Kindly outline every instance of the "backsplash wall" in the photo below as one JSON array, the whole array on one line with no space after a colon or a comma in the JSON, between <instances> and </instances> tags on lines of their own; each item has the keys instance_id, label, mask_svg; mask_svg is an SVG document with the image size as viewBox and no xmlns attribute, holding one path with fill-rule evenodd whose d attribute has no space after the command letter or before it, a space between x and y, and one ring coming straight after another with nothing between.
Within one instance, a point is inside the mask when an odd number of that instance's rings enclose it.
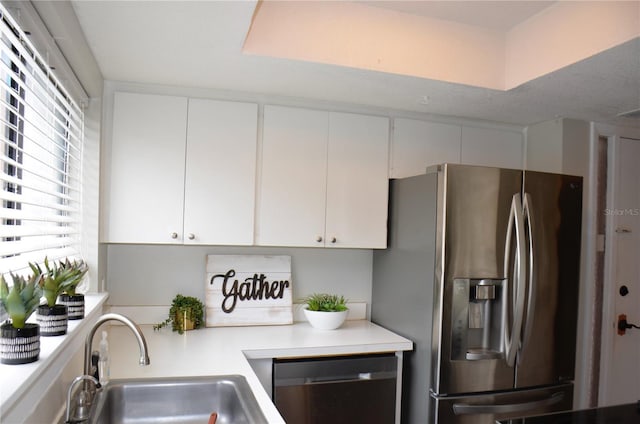
<instances>
[{"instance_id":1,"label":"backsplash wall","mask_svg":"<svg viewBox=\"0 0 640 424\"><path fill-rule=\"evenodd\" d=\"M111 306L148 306L169 305L176 294L199 297L204 303L206 255L210 254L277 255L290 255L292 259L292 277L294 302L298 299L313 292L332 292L343 295L351 302L365 302L370 306L372 273L372 250L356 249L290 248L147 245L113 245L107 245L107 276L104 289L110 293L107 303Z\"/></svg>"}]
</instances>

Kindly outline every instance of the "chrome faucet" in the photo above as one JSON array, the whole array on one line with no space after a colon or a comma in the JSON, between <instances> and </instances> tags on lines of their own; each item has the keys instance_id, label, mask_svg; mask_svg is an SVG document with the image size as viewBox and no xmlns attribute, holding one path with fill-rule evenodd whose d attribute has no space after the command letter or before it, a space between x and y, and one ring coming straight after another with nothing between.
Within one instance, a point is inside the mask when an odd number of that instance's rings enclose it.
<instances>
[{"instance_id":1,"label":"chrome faucet","mask_svg":"<svg viewBox=\"0 0 640 424\"><path fill-rule=\"evenodd\" d=\"M149 365L150 363L146 341L140 327L130 319L122 315L111 313L101 315L90 330L85 341L84 368L84 373L73 381L68 391L66 421L68 423L85 421L89 416L90 407L93 401L93 397L99 385L98 381L100 377L96 378L93 376L91 359L93 338L98 328L107 321L113 320L121 322L131 329L135 336L139 344L140 354L139 365ZM85 386L77 394L75 413L71 414L71 401L73 389L75 385L83 381L85 382ZM91 382L96 386L93 390L89 390L88 383Z\"/></svg>"},{"instance_id":2,"label":"chrome faucet","mask_svg":"<svg viewBox=\"0 0 640 424\"><path fill-rule=\"evenodd\" d=\"M92 375L92 369L91 358L93 338L99 326L103 324L104 322L112 320L118 321L129 327L134 334L139 344L140 353L139 364L142 365L149 365L150 363L146 341L139 326L130 319L122 315L113 313L108 313L99 317L97 321L88 333L85 344L84 365L84 375Z\"/></svg>"}]
</instances>

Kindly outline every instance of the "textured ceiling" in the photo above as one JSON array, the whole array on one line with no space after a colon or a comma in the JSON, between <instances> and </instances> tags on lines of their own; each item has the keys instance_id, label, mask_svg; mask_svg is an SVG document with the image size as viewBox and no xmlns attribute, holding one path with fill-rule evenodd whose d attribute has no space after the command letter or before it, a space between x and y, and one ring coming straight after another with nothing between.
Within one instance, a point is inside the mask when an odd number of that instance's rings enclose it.
<instances>
[{"instance_id":1,"label":"textured ceiling","mask_svg":"<svg viewBox=\"0 0 640 424\"><path fill-rule=\"evenodd\" d=\"M617 114L640 107L640 38L633 40L507 91L494 90L419 78L332 65L241 54L242 47L256 4L250 1L199 1L195 2L171 1L154 2L146 1L73 1L73 6L105 79L233 90L364 105L426 113L495 121L520 125L527 125L562 117L635 126L640 126L638 119L616 118ZM523 9L517 7L507 14L508 19L492 21L486 25L509 26L526 17L519 14ZM490 14L497 15L512 2L483 2ZM468 19L472 15L480 16L478 12L469 13L470 9L455 19ZM457 3L463 9L468 2L433 2L438 3ZM536 13L535 5L529 5L528 13ZM449 4L447 14L456 10Z\"/></svg>"}]
</instances>

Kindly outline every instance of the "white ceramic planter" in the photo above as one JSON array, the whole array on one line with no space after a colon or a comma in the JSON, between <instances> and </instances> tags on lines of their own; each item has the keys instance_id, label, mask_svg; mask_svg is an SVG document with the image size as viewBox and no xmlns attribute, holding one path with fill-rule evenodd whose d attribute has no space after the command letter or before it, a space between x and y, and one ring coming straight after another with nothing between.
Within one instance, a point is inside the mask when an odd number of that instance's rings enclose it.
<instances>
[{"instance_id":1,"label":"white ceramic planter","mask_svg":"<svg viewBox=\"0 0 640 424\"><path fill-rule=\"evenodd\" d=\"M311 311L305 308L304 309L304 313L307 319L314 328L325 330L333 330L339 328L343 323L345 321L349 310L337 312Z\"/></svg>"}]
</instances>

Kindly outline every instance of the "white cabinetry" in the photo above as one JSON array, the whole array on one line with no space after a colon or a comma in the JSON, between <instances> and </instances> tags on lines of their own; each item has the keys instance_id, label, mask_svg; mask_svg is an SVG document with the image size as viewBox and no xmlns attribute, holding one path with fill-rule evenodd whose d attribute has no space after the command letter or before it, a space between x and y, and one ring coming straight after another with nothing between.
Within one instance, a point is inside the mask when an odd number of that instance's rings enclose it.
<instances>
[{"instance_id":1,"label":"white cabinetry","mask_svg":"<svg viewBox=\"0 0 640 424\"><path fill-rule=\"evenodd\" d=\"M519 132L491 128L462 126L461 139L461 163L466 164L500 167L504 168L519 169L523 169L523 134Z\"/></svg>"},{"instance_id":2,"label":"white cabinetry","mask_svg":"<svg viewBox=\"0 0 640 424\"><path fill-rule=\"evenodd\" d=\"M459 163L461 148L461 129L460 125L447 124L408 119L398 118L394 121L391 174L391 178L400 178L423 174L428 166L444 163Z\"/></svg>"},{"instance_id":3,"label":"white cabinetry","mask_svg":"<svg viewBox=\"0 0 640 424\"><path fill-rule=\"evenodd\" d=\"M388 174L388 118L266 105L264 111L264 122L258 234L257 245L319 247L386 248L386 233Z\"/></svg>"},{"instance_id":4,"label":"white cabinetry","mask_svg":"<svg viewBox=\"0 0 640 424\"><path fill-rule=\"evenodd\" d=\"M115 93L109 184L106 215L107 223L102 241L119 243L253 244L253 235L257 125L257 105L252 104L133 93Z\"/></svg>"},{"instance_id":5,"label":"white cabinetry","mask_svg":"<svg viewBox=\"0 0 640 424\"><path fill-rule=\"evenodd\" d=\"M253 245L255 196L257 128L257 119L258 113L256 104L198 99L189 99L187 136L184 205L184 243L195 244Z\"/></svg>"},{"instance_id":6,"label":"white cabinetry","mask_svg":"<svg viewBox=\"0 0 640 424\"><path fill-rule=\"evenodd\" d=\"M326 234L326 244L338 247L386 248L388 201L388 154L389 122L387 118L332 112L329 119L329 138L327 176Z\"/></svg>"},{"instance_id":7,"label":"white cabinetry","mask_svg":"<svg viewBox=\"0 0 640 424\"><path fill-rule=\"evenodd\" d=\"M589 162L589 152L590 126L588 122L565 118L535 124L527 128L526 159L526 169L544 172L559 173L586 176L589 172L585 168Z\"/></svg>"},{"instance_id":8,"label":"white cabinetry","mask_svg":"<svg viewBox=\"0 0 640 424\"><path fill-rule=\"evenodd\" d=\"M112 141L109 174L105 232L102 240L107 242L180 243L183 219L183 199L185 156L185 141L187 118L187 99L180 97L149 95L129 93L115 93L114 100Z\"/></svg>"},{"instance_id":9,"label":"white cabinetry","mask_svg":"<svg viewBox=\"0 0 640 424\"><path fill-rule=\"evenodd\" d=\"M394 121L392 148L392 159L390 167L390 174L392 178L401 178L425 173L427 167L442 163L458 163L521 169L523 165L523 133L516 130L496 128L465 126L467 125L438 123L411 119L397 118Z\"/></svg>"}]
</instances>

